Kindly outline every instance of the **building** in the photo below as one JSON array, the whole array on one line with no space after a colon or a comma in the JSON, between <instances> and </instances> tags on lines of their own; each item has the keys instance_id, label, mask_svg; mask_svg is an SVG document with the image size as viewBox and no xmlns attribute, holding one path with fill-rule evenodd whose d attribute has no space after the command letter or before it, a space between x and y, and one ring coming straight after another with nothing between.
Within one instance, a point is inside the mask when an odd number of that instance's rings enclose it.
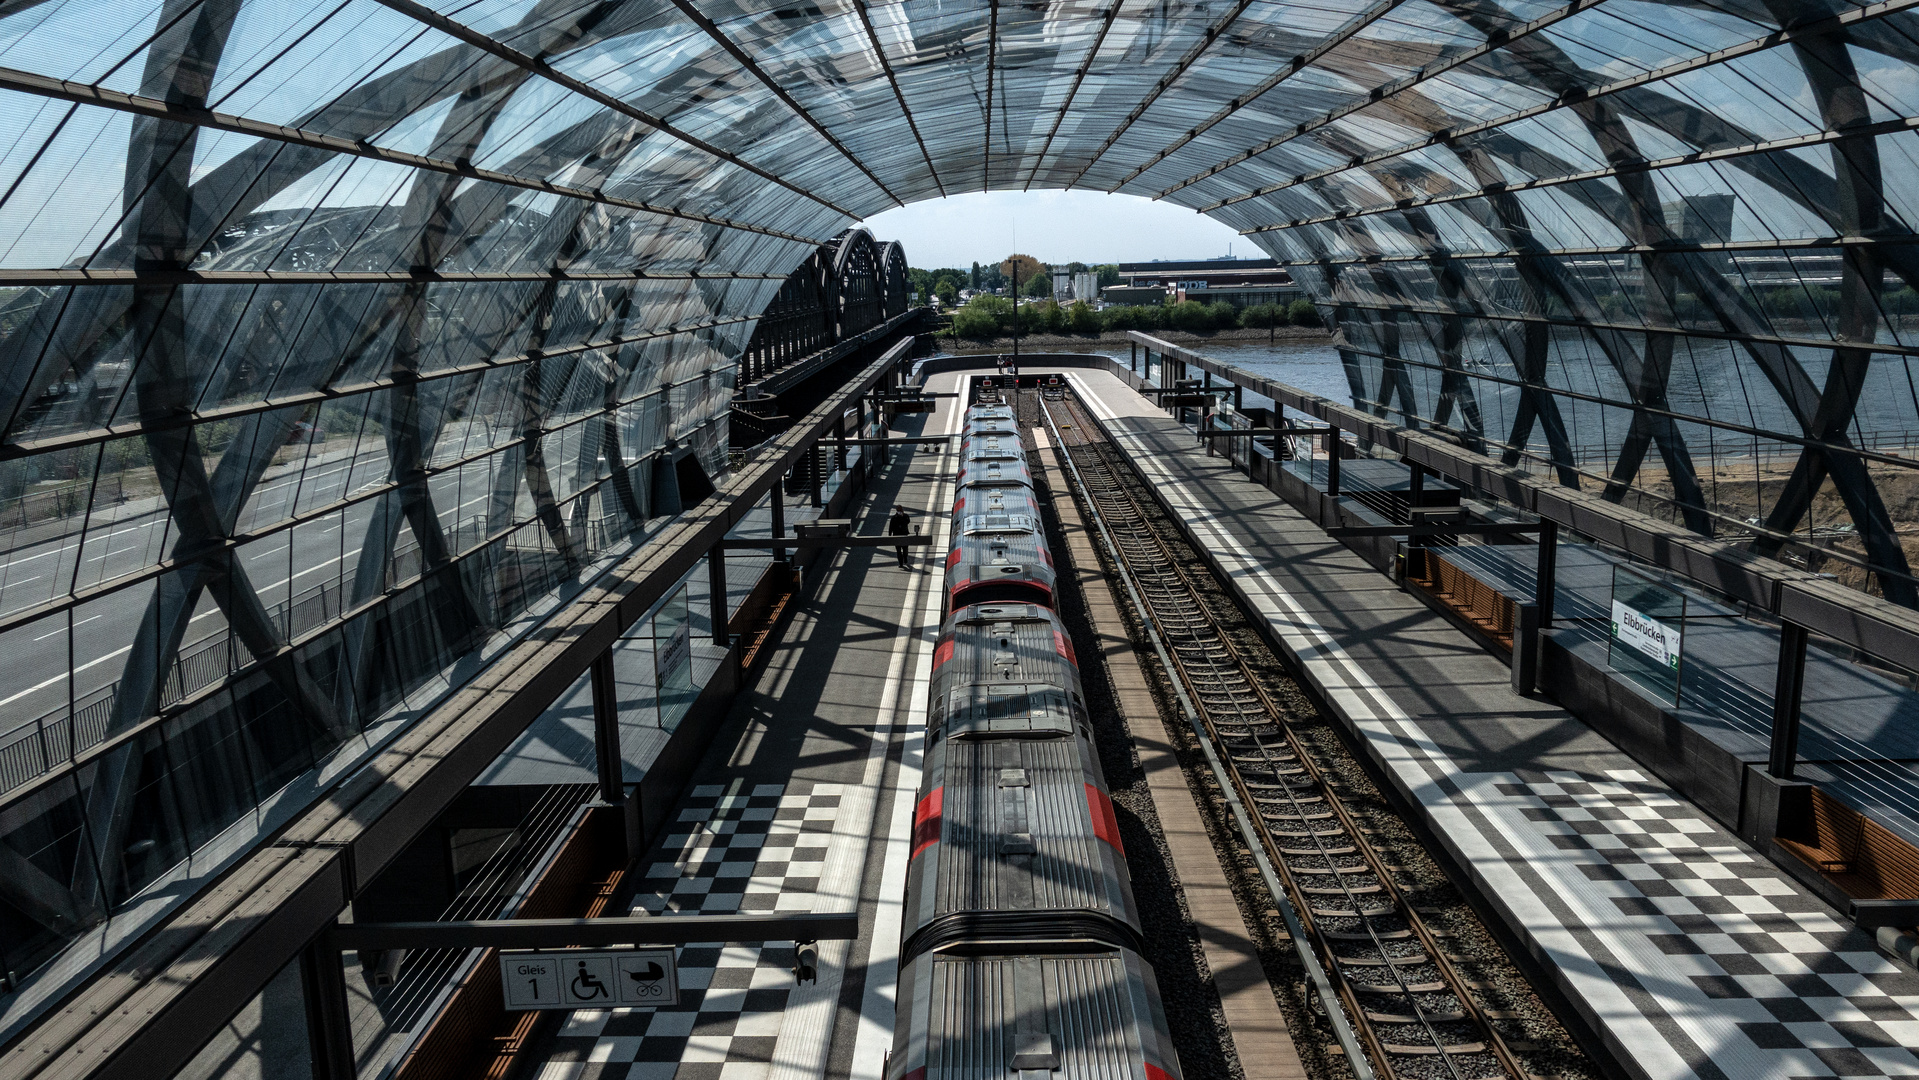
<instances>
[{"instance_id":1,"label":"building","mask_svg":"<svg viewBox=\"0 0 1919 1080\"><path fill-rule=\"evenodd\" d=\"M1072 282L1072 295L1075 300L1082 300L1090 304L1099 302L1098 272L1081 272L1073 275Z\"/></svg>"},{"instance_id":2,"label":"building","mask_svg":"<svg viewBox=\"0 0 1919 1080\"><path fill-rule=\"evenodd\" d=\"M1176 299L1229 303L1240 308L1269 303L1288 304L1307 295L1294 281L1289 272L1272 260L1228 260L1170 261L1120 264L1119 271L1130 289L1160 288Z\"/></svg>"}]
</instances>

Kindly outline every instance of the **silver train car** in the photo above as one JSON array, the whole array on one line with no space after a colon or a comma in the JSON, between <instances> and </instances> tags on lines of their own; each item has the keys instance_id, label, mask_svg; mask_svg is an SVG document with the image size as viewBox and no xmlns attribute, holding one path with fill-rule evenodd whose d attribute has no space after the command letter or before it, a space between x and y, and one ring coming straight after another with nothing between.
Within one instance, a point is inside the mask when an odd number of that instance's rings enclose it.
<instances>
[{"instance_id":1,"label":"silver train car","mask_svg":"<svg viewBox=\"0 0 1919 1080\"><path fill-rule=\"evenodd\" d=\"M887 1080L984 1080L1046 1072L1057 1078L1179 1080L1181 1074L1152 970L1140 956L1142 934L1117 817L1096 756L1073 645L1053 608L1053 569L1031 483L1016 483L1010 471L1026 462L1010 409L978 405L968 413L966 469L955 507L955 539L948 563L949 612L934 655L925 761L910 841L895 1038L885 1071ZM979 474L987 462L1003 470L989 482Z\"/></svg>"},{"instance_id":2,"label":"silver train car","mask_svg":"<svg viewBox=\"0 0 1919 1080\"><path fill-rule=\"evenodd\" d=\"M947 611L984 602L1030 602L1052 607L1056 574L1043 531L1022 441L1011 408L991 405L969 408L963 425L961 482L955 499L953 541L947 557L946 582Z\"/></svg>"},{"instance_id":3,"label":"silver train car","mask_svg":"<svg viewBox=\"0 0 1919 1080\"><path fill-rule=\"evenodd\" d=\"M1051 608L1055 602L1056 571L1030 491L1016 488L970 488L956 522L947 561L945 586L948 612L972 604L992 602L1031 602Z\"/></svg>"}]
</instances>

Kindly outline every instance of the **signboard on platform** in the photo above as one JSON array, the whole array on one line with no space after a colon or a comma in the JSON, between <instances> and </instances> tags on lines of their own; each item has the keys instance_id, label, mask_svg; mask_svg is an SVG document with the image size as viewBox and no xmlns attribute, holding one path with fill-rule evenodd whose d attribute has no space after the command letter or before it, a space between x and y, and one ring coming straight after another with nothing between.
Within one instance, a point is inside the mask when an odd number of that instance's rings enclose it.
<instances>
[{"instance_id":1,"label":"signboard on platform","mask_svg":"<svg viewBox=\"0 0 1919 1080\"><path fill-rule=\"evenodd\" d=\"M1611 591L1608 666L1665 701L1678 702L1684 664L1683 636L1688 600L1684 593L1663 582L1616 563Z\"/></svg>"},{"instance_id":2,"label":"signboard on platform","mask_svg":"<svg viewBox=\"0 0 1919 1080\"><path fill-rule=\"evenodd\" d=\"M1641 652L1663 667L1677 669L1679 662L1679 631L1615 599L1612 601L1611 632L1614 639Z\"/></svg>"},{"instance_id":3,"label":"signboard on platform","mask_svg":"<svg viewBox=\"0 0 1919 1080\"><path fill-rule=\"evenodd\" d=\"M656 676L661 687L671 685L675 679L690 663L690 625L682 620L659 645L656 654Z\"/></svg>"},{"instance_id":4,"label":"signboard on platform","mask_svg":"<svg viewBox=\"0 0 1919 1080\"><path fill-rule=\"evenodd\" d=\"M549 951L503 951L498 955L505 1007L513 1011L594 1008L646 1008L677 1005L679 996L675 952L671 949L575 950Z\"/></svg>"}]
</instances>

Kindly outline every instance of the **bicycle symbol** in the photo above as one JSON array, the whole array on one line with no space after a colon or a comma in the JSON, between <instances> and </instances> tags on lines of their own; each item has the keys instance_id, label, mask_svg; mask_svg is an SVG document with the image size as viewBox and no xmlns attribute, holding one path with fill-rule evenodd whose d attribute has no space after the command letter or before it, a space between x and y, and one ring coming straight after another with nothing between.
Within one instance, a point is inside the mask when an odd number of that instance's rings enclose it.
<instances>
[{"instance_id":1,"label":"bicycle symbol","mask_svg":"<svg viewBox=\"0 0 1919 1080\"><path fill-rule=\"evenodd\" d=\"M592 1000L611 997L611 991L589 971L585 961L580 961L578 967L578 973L570 985L571 992L577 1000Z\"/></svg>"}]
</instances>

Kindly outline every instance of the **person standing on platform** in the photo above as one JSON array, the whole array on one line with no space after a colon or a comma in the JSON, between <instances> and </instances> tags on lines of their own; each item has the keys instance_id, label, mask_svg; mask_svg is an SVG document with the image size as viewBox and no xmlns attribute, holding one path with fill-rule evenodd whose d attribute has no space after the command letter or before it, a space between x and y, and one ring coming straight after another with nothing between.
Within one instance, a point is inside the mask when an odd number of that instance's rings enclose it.
<instances>
[{"instance_id":1,"label":"person standing on platform","mask_svg":"<svg viewBox=\"0 0 1919 1080\"><path fill-rule=\"evenodd\" d=\"M911 519L904 507L896 505L892 514L888 520L888 535L903 536L908 534ZM910 568L907 546L901 545L896 548L899 568Z\"/></svg>"}]
</instances>

